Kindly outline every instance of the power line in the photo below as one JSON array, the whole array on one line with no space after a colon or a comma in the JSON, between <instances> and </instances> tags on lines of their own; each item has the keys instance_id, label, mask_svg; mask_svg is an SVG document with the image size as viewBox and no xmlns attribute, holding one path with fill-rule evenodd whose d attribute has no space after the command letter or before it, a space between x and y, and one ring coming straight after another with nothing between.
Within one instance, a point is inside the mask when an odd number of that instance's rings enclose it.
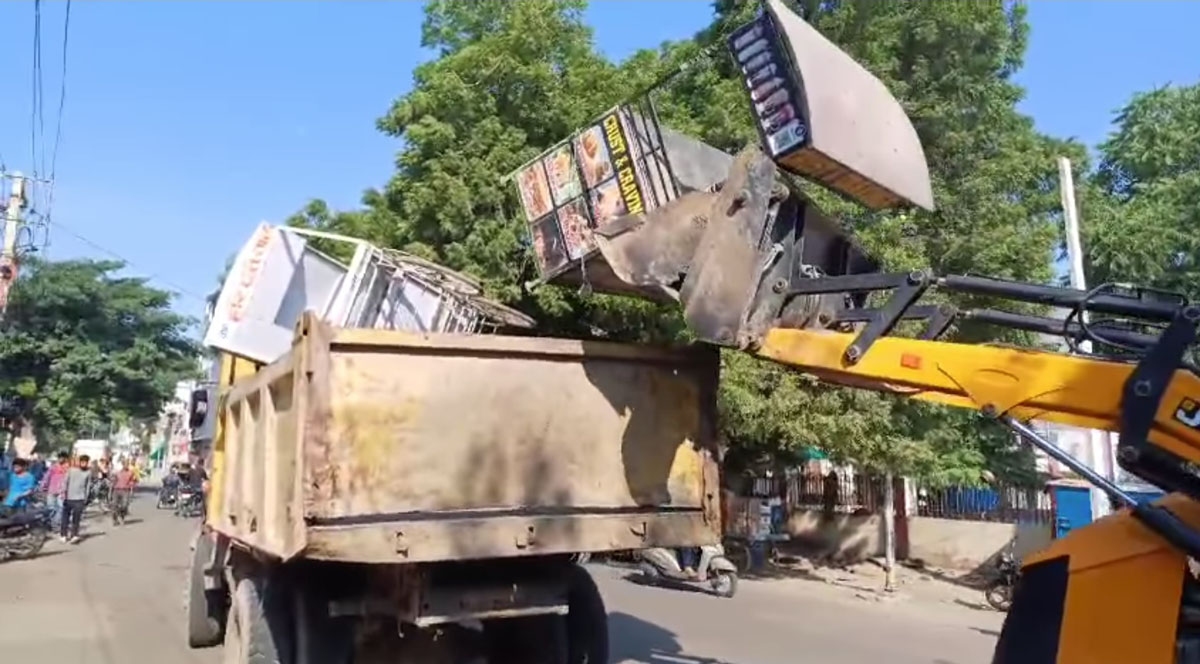
<instances>
[{"instance_id":1,"label":"power line","mask_svg":"<svg viewBox=\"0 0 1200 664\"><path fill-rule=\"evenodd\" d=\"M39 173L44 176L46 172L45 155L44 106L44 72L42 64L42 50L40 8L40 0L35 0L35 8L37 8L37 22L35 38L36 42L36 70L37 92L37 108L39 153L38 157L40 169L35 168L35 175Z\"/></svg>"},{"instance_id":2,"label":"power line","mask_svg":"<svg viewBox=\"0 0 1200 664\"><path fill-rule=\"evenodd\" d=\"M54 142L52 152L49 189L46 210L47 220L52 216L56 185L56 172L57 156L62 134L62 124L65 104L66 92L69 35L71 4L71 0L67 0L66 4L62 38L60 93L56 122Z\"/></svg>"},{"instance_id":3,"label":"power line","mask_svg":"<svg viewBox=\"0 0 1200 664\"><path fill-rule=\"evenodd\" d=\"M30 133L31 167L37 176L37 120L39 115L40 45L41 23L40 0L34 0L33 50L31 61L31 100Z\"/></svg>"},{"instance_id":4,"label":"power line","mask_svg":"<svg viewBox=\"0 0 1200 664\"><path fill-rule=\"evenodd\" d=\"M118 253L100 245L60 222L48 219L47 223L61 229L87 245L120 261L128 266L138 268L138 265ZM204 304L208 304L208 298L180 286L155 274L145 277L147 281L156 281L175 290L180 294L189 296Z\"/></svg>"},{"instance_id":5,"label":"power line","mask_svg":"<svg viewBox=\"0 0 1200 664\"><path fill-rule=\"evenodd\" d=\"M62 45L60 89L60 95L57 113L55 136L51 162L50 180L53 182L55 175L58 150L61 137L62 122L66 95L67 63L71 5L71 0L66 0L66 6L62 37ZM51 191L51 202L53 199L53 185Z\"/></svg>"}]
</instances>

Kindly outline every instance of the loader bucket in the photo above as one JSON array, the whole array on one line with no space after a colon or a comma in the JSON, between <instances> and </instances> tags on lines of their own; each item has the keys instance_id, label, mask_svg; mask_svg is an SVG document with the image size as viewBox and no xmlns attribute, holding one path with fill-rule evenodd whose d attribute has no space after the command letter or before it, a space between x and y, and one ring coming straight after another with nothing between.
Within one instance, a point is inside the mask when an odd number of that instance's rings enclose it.
<instances>
[{"instance_id":1,"label":"loader bucket","mask_svg":"<svg viewBox=\"0 0 1200 664\"><path fill-rule=\"evenodd\" d=\"M764 15L730 35L729 46L742 73L765 150L781 168L834 190L874 209L915 206L932 210L934 205L927 163L917 134L903 109L882 82L778 0L767 0Z\"/></svg>"},{"instance_id":2,"label":"loader bucket","mask_svg":"<svg viewBox=\"0 0 1200 664\"><path fill-rule=\"evenodd\" d=\"M878 271L878 265L867 256L844 229L799 192L787 186L770 158L753 145L737 155L719 192L691 192L647 214L626 215L596 229L596 243L612 278L624 285L620 293L681 303L689 329L703 342L745 349L755 347L769 328L777 326L798 327L821 326L848 303L845 296L792 296L790 284L809 276L860 274Z\"/></svg>"}]
</instances>

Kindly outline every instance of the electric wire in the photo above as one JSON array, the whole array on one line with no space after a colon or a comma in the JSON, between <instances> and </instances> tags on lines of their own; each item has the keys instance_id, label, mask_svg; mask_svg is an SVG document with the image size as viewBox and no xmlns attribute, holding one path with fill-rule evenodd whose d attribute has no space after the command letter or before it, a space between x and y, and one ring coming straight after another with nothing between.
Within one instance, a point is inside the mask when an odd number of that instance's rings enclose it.
<instances>
[{"instance_id":1,"label":"electric wire","mask_svg":"<svg viewBox=\"0 0 1200 664\"><path fill-rule=\"evenodd\" d=\"M48 221L52 217L56 186L56 173L57 157L61 141L63 119L67 87L68 57L68 51L70 28L71 0L66 0L62 37L60 88L60 92L57 112L55 133L51 159L50 180L45 214ZM49 244L49 232L45 236L45 243Z\"/></svg>"},{"instance_id":2,"label":"electric wire","mask_svg":"<svg viewBox=\"0 0 1200 664\"><path fill-rule=\"evenodd\" d=\"M41 28L41 5L40 0L34 0L34 15L30 81L31 89L30 126L30 143L31 167L34 172L35 178L38 174L38 120L40 113L40 56L41 46L40 42Z\"/></svg>"},{"instance_id":3,"label":"electric wire","mask_svg":"<svg viewBox=\"0 0 1200 664\"><path fill-rule=\"evenodd\" d=\"M62 36L60 92L56 120L56 127L51 159L50 181L54 181L58 151L61 139L62 122L65 104L68 63L68 53L71 7L71 0L67 0L66 5ZM53 186L50 191L53 192Z\"/></svg>"},{"instance_id":4,"label":"electric wire","mask_svg":"<svg viewBox=\"0 0 1200 664\"><path fill-rule=\"evenodd\" d=\"M120 261L128 266L138 268L137 264L118 253L97 243L71 228L58 221L47 219L47 223L67 233L96 250ZM146 281L156 281L175 290L180 294L193 298L202 303L207 303L209 298L191 291L156 274L145 277Z\"/></svg>"}]
</instances>

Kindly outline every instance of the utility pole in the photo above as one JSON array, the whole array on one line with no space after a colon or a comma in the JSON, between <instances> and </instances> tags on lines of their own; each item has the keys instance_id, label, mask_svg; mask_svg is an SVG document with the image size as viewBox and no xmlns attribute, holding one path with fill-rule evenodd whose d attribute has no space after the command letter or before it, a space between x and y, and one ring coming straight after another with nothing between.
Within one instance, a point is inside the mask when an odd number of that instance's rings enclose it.
<instances>
[{"instance_id":1,"label":"utility pole","mask_svg":"<svg viewBox=\"0 0 1200 664\"><path fill-rule=\"evenodd\" d=\"M1083 255L1070 159L1059 157L1058 162L1061 200L1064 217L1070 285L1077 290L1087 290L1083 266ZM1089 453L1090 466L1096 471L1112 480L1116 481L1116 466L1114 444L1110 432L1092 429L1088 431ZM1098 518L1108 514L1111 510L1107 494L1094 486L1090 491L1093 518ZM1092 347L1091 342L1085 340L1080 343L1081 351L1090 352ZM1086 319L1086 311L1079 314ZM1106 466L1109 472L1105 473Z\"/></svg>"},{"instance_id":2,"label":"utility pole","mask_svg":"<svg viewBox=\"0 0 1200 664\"><path fill-rule=\"evenodd\" d=\"M19 173L15 173L12 178L12 189L6 207L3 242L3 248L0 252L0 318L3 318L7 308L8 292L17 275L18 266L16 252L16 245L18 232L21 219L21 213L27 203L25 196L25 178Z\"/></svg>"}]
</instances>

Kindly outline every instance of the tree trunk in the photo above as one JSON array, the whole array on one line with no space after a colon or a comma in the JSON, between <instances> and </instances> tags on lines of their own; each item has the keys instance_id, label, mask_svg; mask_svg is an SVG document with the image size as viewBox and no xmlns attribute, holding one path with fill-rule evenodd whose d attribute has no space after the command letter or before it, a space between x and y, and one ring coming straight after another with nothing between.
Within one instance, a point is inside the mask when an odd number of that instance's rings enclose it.
<instances>
[{"instance_id":1,"label":"tree trunk","mask_svg":"<svg viewBox=\"0 0 1200 664\"><path fill-rule=\"evenodd\" d=\"M895 591L895 571L896 545L893 474L889 470L885 475L883 493L884 531L885 565L885 591L890 592Z\"/></svg>"}]
</instances>

